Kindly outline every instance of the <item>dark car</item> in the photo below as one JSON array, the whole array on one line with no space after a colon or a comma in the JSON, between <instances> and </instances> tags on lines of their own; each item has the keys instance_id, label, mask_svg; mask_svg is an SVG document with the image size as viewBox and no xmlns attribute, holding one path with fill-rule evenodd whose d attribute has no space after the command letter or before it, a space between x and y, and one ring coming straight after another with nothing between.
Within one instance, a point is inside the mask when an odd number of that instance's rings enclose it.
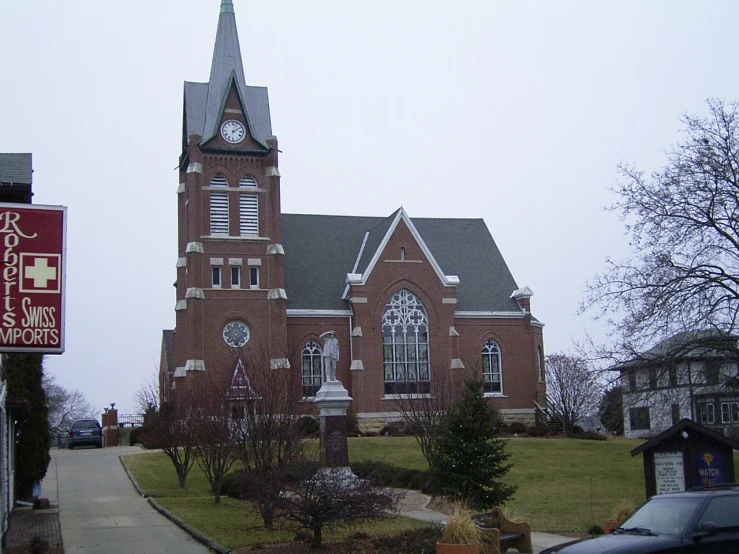
<instances>
[{"instance_id":1,"label":"dark car","mask_svg":"<svg viewBox=\"0 0 739 554\"><path fill-rule=\"evenodd\" d=\"M93 419L81 419L75 421L72 425L69 432L68 448L72 449L76 446L94 446L97 448L102 448L102 429L99 423Z\"/></svg>"},{"instance_id":2,"label":"dark car","mask_svg":"<svg viewBox=\"0 0 739 554\"><path fill-rule=\"evenodd\" d=\"M541 554L587 554L620 553L642 554L651 553L739 553L739 485L727 485L708 489L693 489L687 492L667 494L652 497L627 520L610 534L599 537L566 543L544 550Z\"/></svg>"}]
</instances>

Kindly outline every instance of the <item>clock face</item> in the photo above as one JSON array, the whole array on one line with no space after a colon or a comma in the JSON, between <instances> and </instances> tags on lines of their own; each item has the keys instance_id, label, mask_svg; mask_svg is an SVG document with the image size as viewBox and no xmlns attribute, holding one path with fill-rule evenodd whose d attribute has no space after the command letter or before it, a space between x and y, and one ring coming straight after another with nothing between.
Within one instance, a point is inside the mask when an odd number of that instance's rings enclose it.
<instances>
[{"instance_id":1,"label":"clock face","mask_svg":"<svg viewBox=\"0 0 739 554\"><path fill-rule=\"evenodd\" d=\"M241 321L231 321L224 326L223 333L223 339L228 345L237 348L246 345L250 337L250 332L248 327Z\"/></svg>"},{"instance_id":2,"label":"clock face","mask_svg":"<svg viewBox=\"0 0 739 554\"><path fill-rule=\"evenodd\" d=\"M240 122L235 120L228 120L223 123L221 127L221 136L227 141L231 143L237 143L243 140L246 134L244 125Z\"/></svg>"}]
</instances>

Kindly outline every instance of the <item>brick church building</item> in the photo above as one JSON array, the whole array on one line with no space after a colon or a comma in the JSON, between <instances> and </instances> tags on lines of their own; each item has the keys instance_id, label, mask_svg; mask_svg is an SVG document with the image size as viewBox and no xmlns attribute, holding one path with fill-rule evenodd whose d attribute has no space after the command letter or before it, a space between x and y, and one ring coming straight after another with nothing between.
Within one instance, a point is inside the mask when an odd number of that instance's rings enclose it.
<instances>
[{"instance_id":1,"label":"brick church building","mask_svg":"<svg viewBox=\"0 0 739 554\"><path fill-rule=\"evenodd\" d=\"M281 371L301 372L306 408L321 384L321 334L333 329L340 345L337 376L349 392L360 428L375 428L398 416L392 401L400 394L428 394L435 379L462 379L473 369L482 372L485 393L506 419L534 423L536 403L545 405L542 324L531 315L531 289L518 287L483 220L413 218L401 208L386 216L362 217L281 213L277 138L272 133L267 88L246 85L232 0L222 0L209 83L185 82L182 146L179 169L176 329L164 331L160 372L161 399L166 402L181 381L209 371L237 372L238 361L224 365L223 361L262 352L279 385Z\"/></svg>"}]
</instances>

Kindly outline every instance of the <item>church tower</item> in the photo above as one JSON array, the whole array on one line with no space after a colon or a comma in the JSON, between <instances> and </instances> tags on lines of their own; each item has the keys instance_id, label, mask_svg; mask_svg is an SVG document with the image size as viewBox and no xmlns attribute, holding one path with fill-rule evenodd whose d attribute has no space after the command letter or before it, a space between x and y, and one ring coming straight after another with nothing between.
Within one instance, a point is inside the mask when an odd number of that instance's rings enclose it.
<instances>
[{"instance_id":1,"label":"church tower","mask_svg":"<svg viewBox=\"0 0 739 554\"><path fill-rule=\"evenodd\" d=\"M233 361L249 349L257 347L273 368L286 366L286 299L284 279L277 138L272 135L267 88L246 85L232 0L222 0L221 4L209 83L185 82L182 145L179 168L178 207L178 246L176 292L176 328L170 335L171 347L170 386L193 372L212 371L234 371Z\"/></svg>"}]
</instances>

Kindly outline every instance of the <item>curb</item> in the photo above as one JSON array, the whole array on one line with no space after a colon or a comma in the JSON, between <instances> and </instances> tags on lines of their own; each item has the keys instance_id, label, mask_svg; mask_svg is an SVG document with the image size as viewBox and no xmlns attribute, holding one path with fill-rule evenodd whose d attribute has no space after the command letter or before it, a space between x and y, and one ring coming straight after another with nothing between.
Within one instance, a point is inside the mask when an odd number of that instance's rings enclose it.
<instances>
[{"instance_id":1,"label":"curb","mask_svg":"<svg viewBox=\"0 0 739 554\"><path fill-rule=\"evenodd\" d=\"M220 554L235 554L235 552L220 545L211 540L196 529L186 523L163 507L155 500L147 495L141 488L127 466L121 454L119 459L129 479L136 490L153 508L185 531L198 541L210 549Z\"/></svg>"}]
</instances>

